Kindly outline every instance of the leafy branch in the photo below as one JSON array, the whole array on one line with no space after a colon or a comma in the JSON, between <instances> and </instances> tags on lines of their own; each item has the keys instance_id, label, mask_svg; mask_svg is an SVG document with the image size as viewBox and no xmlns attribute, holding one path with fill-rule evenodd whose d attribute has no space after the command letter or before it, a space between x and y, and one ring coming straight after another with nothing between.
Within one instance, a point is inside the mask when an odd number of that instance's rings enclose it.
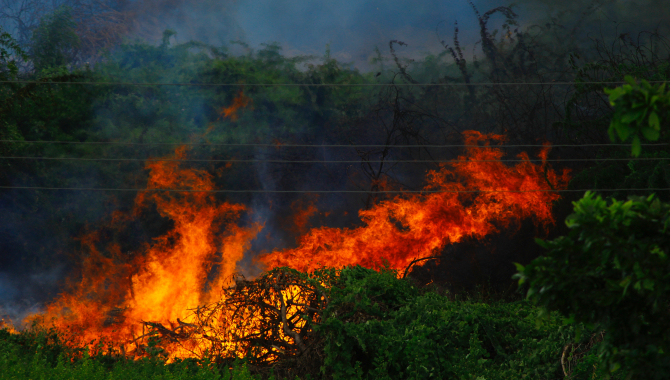
<instances>
[{"instance_id":1,"label":"leafy branch","mask_svg":"<svg viewBox=\"0 0 670 380\"><path fill-rule=\"evenodd\" d=\"M628 84L612 89L604 88L605 93L609 95L610 105L614 106L614 114L608 130L611 141L616 142L617 136L623 143L632 135L632 156L637 157L641 154L641 142L640 135L650 141L657 141L661 134L661 121L670 118L670 90L666 91L666 82L659 86L653 86L643 78L639 84L632 76L628 75L624 78Z\"/></svg>"}]
</instances>

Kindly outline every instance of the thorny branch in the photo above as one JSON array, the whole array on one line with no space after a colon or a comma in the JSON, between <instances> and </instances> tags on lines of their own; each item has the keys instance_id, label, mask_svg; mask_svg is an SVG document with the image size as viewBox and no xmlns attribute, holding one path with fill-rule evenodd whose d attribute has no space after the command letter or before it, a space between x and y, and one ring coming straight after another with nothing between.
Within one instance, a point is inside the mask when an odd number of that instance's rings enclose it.
<instances>
[{"instance_id":1,"label":"thorny branch","mask_svg":"<svg viewBox=\"0 0 670 380\"><path fill-rule=\"evenodd\" d=\"M234 278L234 285L224 290L220 301L207 305L200 306L192 310L193 314L185 320L178 319L175 325L167 327L162 324L153 322L144 322L150 331L135 339L136 343L146 336L157 333L160 337L162 345L175 345L194 353L199 357L208 357L215 360L224 360L240 357L252 357L251 365L262 365L297 360L315 349L321 342L319 338L313 331L312 326L318 324L328 301L323 284L307 275L288 268L278 268L253 281L248 281L241 277Z\"/></svg>"}]
</instances>

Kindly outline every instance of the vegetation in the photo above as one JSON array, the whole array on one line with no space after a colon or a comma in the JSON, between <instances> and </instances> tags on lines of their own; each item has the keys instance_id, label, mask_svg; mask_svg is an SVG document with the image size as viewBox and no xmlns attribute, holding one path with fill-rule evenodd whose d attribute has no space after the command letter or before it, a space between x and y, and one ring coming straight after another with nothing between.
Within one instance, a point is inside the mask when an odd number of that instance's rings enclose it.
<instances>
[{"instance_id":1,"label":"vegetation","mask_svg":"<svg viewBox=\"0 0 670 380\"><path fill-rule=\"evenodd\" d=\"M316 318L315 335L304 343L319 349L320 355L300 355L295 353L283 359L291 364L284 369L294 369L280 378L292 379L299 374L301 379L371 379L375 378L398 379L452 378L463 379L515 379L519 378L560 379L569 362L560 360L566 344L580 342L588 346L593 344L591 336L576 337L578 326L564 325L564 319L558 312L540 320L536 319L539 309L526 300L482 302L476 295L454 299L445 294L416 287L410 280L398 278L395 271L383 268L376 270L357 267L312 273L312 279L328 280L331 286L324 289L329 301ZM28 330L17 335L4 331L0 334L0 363L7 369L0 378L33 378L43 375L49 378L149 378L231 379L228 369L236 360L220 357L216 360L186 360L164 365L160 355L149 346L146 350L157 353L135 362L109 353L90 357L87 351L67 349L54 331ZM585 358L572 364L573 378L591 379L596 354L590 352ZM250 368L267 378L274 378L274 367L283 368L283 362L264 364L249 357ZM287 268L279 268L255 281L261 290L268 279L274 282L278 274L305 276ZM244 365L233 370L232 379L251 379ZM267 337L248 336L262 346L263 339L273 340L269 332ZM267 322L282 325L268 317ZM245 336L237 336L238 341L243 341Z\"/></svg>"},{"instance_id":2,"label":"vegetation","mask_svg":"<svg viewBox=\"0 0 670 380\"><path fill-rule=\"evenodd\" d=\"M397 279L397 273L387 270L375 271L357 267L341 271L339 286L333 288L323 322L316 329L326 337L323 375L329 374L334 379L474 379L563 378L560 357L563 347L574 339L574 327L563 327L560 314L553 314L541 323L536 323L536 308L526 301L484 303L473 300L450 300L447 296L428 291L421 292L408 282Z\"/></svg>"},{"instance_id":3,"label":"vegetation","mask_svg":"<svg viewBox=\"0 0 670 380\"><path fill-rule=\"evenodd\" d=\"M168 364L154 357L135 361L109 355L90 356L86 350L74 351L64 346L55 332L36 329L13 335L6 330L0 330L0 365L3 369L0 375L0 379L80 379L84 380L105 379L190 379L213 380L223 379L230 380L253 380L259 378L251 375L244 364L237 364L233 367L217 369L211 363L192 360L179 360Z\"/></svg>"},{"instance_id":4,"label":"vegetation","mask_svg":"<svg viewBox=\"0 0 670 380\"><path fill-rule=\"evenodd\" d=\"M627 201L612 200L608 202L588 191L584 198L575 203L575 213L566 220L571 233L552 241L537 241L549 251L546 256L538 258L525 267L517 263L519 284L529 283L528 297L547 310L559 311L573 322L583 323L606 332L599 348L599 370L603 375L620 369L632 378L663 379L670 375L670 292L668 251L670 242L670 204L661 202L652 195L648 197L633 197Z\"/></svg>"}]
</instances>

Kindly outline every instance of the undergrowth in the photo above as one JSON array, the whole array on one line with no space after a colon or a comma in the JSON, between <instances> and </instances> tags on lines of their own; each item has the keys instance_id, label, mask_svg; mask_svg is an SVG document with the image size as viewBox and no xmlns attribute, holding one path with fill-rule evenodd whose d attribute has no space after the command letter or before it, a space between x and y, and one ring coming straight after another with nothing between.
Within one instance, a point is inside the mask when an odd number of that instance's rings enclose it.
<instances>
[{"instance_id":1,"label":"undergrowth","mask_svg":"<svg viewBox=\"0 0 670 380\"><path fill-rule=\"evenodd\" d=\"M459 297L417 287L409 281L397 278L396 272L388 269L373 270L357 266L338 270L338 279L330 289L329 303L315 329L323 341L323 360L319 374L304 374L290 379L487 379L564 379L566 369L573 379L592 379L597 359L595 334L580 326L566 325L558 313L538 318L539 309L526 300L497 300L483 297L477 293ZM55 331L32 327L16 335L0 329L0 379L276 379L271 368L246 367L243 360L233 364L218 365L208 359L188 359L167 363L157 356L135 360L110 353L90 356L87 350L68 348Z\"/></svg>"}]
</instances>

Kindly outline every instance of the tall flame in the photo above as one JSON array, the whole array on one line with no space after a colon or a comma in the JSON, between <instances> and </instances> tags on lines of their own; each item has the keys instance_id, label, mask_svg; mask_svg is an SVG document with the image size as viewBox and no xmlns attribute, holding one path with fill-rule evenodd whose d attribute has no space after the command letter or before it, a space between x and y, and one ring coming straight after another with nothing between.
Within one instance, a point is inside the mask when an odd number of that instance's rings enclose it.
<instances>
[{"instance_id":1,"label":"tall flame","mask_svg":"<svg viewBox=\"0 0 670 380\"><path fill-rule=\"evenodd\" d=\"M115 342L135 342L142 334L142 321L148 321L169 325L179 320L188 323L192 315L187 309L218 300L218 294L234 273L236 264L250 247L250 243L262 228L259 224L244 228L235 224L241 212L247 209L243 205L217 202L210 190L214 189L211 175L201 170L181 168L178 161L154 161L145 165L151 172L146 190L137 196L134 213L137 217L149 203L153 203L160 214L174 222L174 228L166 234L156 239L143 255L129 263L124 263L118 247L112 245L103 253L98 250L96 243L100 236L95 232L82 237L82 244L89 249L89 255L83 266L82 280L71 292L65 293L47 307L46 311L40 318L69 334L78 344L87 344L101 338ZM209 284L205 281L211 274L217 253L221 253L214 279ZM185 159L186 149L182 147L175 151L174 159ZM179 189L185 192L151 191L153 189Z\"/></svg>"},{"instance_id":2,"label":"tall flame","mask_svg":"<svg viewBox=\"0 0 670 380\"><path fill-rule=\"evenodd\" d=\"M504 141L505 136L468 131L464 133L466 145L474 146L483 143L479 146L467 148L466 153L454 161L428 173L428 183L425 188L426 194L395 198L381 202L367 210L360 210L359 215L365 225L357 228L333 228L325 227L313 229L301 237L297 248L276 251L262 255L257 259L269 268L288 266L303 271L311 271L322 265L329 267L340 267L357 264L368 267L380 266L387 260L392 268L401 269L407 266L414 258L428 256L450 243L455 243L467 236L479 238L497 231L499 226L507 226L511 221L532 217L540 224L545 226L554 222L551 211L552 203L560 197L552 190L565 188L569 180L568 169L559 175L545 165L549 146L544 147L538 156L543 162L539 165L533 164L526 153L519 154L520 162L514 166L507 166L500 161L504 154L502 149L491 147L487 141Z\"/></svg>"}]
</instances>

